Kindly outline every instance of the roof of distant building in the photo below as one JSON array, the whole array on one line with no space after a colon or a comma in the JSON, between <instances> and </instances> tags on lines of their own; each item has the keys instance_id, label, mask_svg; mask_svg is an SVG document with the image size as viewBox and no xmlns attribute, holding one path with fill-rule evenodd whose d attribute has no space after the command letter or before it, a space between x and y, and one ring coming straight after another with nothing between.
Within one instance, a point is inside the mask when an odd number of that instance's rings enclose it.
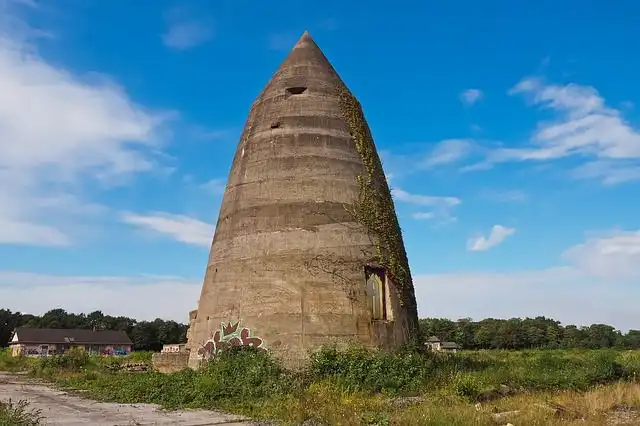
<instances>
[{"instance_id":1,"label":"roof of distant building","mask_svg":"<svg viewBox=\"0 0 640 426\"><path fill-rule=\"evenodd\" d=\"M131 345L133 343L125 331L107 330L75 329L56 329L36 328L18 327L15 332L18 343L55 344L95 344L118 345Z\"/></svg>"}]
</instances>

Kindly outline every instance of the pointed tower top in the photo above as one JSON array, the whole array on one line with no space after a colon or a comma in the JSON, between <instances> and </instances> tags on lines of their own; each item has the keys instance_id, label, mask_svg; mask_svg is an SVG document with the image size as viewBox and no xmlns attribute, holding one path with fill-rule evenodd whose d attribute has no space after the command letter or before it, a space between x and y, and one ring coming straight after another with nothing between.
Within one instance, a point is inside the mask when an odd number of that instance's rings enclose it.
<instances>
[{"instance_id":1,"label":"pointed tower top","mask_svg":"<svg viewBox=\"0 0 640 426\"><path fill-rule=\"evenodd\" d=\"M324 87L335 84L336 81L341 81L336 72L321 50L312 38L308 31L305 31L284 60L280 65L278 69L255 102L266 97L275 96L283 92L286 87L304 87L310 89Z\"/></svg>"},{"instance_id":2,"label":"pointed tower top","mask_svg":"<svg viewBox=\"0 0 640 426\"><path fill-rule=\"evenodd\" d=\"M305 31L297 42L294 48L303 47L307 45L309 43L313 43L315 44L311 36L308 31Z\"/></svg>"}]
</instances>

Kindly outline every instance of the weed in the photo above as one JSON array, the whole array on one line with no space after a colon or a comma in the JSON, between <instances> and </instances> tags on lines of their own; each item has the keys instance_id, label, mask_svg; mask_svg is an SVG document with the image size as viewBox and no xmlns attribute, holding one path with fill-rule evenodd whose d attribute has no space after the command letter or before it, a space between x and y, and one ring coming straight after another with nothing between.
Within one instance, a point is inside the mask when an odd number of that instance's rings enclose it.
<instances>
[{"instance_id":1,"label":"weed","mask_svg":"<svg viewBox=\"0 0 640 426\"><path fill-rule=\"evenodd\" d=\"M491 425L495 423L490 413L474 408L476 402L489 406L514 405L502 407L507 411L534 398L550 399L568 392L574 399L590 391L592 395L604 395L598 386L622 386L615 383L632 383L640 372L640 352L607 350L462 351L456 354L422 353L408 348L395 352L377 351L354 345L342 350L334 346L328 346L311 353L306 369L295 372L286 370L268 354L246 347L229 349L214 358L198 371L188 369L167 375L151 371L130 372L108 366L130 362L147 362L148 354L119 358L93 357L77 352L49 358L11 361L0 355L0 368L32 365L32 372L67 388L78 390L95 399L125 403L155 403L170 409L185 407L226 410L262 419L279 419L286 424L300 424L306 421L324 424L357 425L417 424L422 425ZM639 384L634 392L628 389L610 396L605 408L590 411L580 407L570 409L595 418L616 401L629 404L637 399ZM554 424L545 409L525 411L521 419L543 419L521 424ZM395 398L418 396L409 406L394 403Z\"/></svg>"},{"instance_id":2,"label":"weed","mask_svg":"<svg viewBox=\"0 0 640 426\"><path fill-rule=\"evenodd\" d=\"M0 401L0 426L36 426L41 424L43 417L40 410L29 409L29 404L26 400L21 400L17 402L14 402L10 399L6 401Z\"/></svg>"}]
</instances>

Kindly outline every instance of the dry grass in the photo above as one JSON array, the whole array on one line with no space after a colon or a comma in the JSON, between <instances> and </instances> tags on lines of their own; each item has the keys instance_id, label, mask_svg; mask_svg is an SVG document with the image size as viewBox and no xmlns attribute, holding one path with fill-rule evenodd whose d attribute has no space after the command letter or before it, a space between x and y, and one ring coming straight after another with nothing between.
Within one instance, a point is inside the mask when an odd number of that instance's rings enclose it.
<instances>
[{"instance_id":1,"label":"dry grass","mask_svg":"<svg viewBox=\"0 0 640 426\"><path fill-rule=\"evenodd\" d=\"M518 396L505 398L494 403L480 406L478 411L485 415L485 420L480 422L466 424L491 425L511 423L515 425L581 425L585 426L598 425L640 425L640 383L621 382L600 387L588 392L567 392L526 394ZM501 415L496 413L505 413Z\"/></svg>"}]
</instances>

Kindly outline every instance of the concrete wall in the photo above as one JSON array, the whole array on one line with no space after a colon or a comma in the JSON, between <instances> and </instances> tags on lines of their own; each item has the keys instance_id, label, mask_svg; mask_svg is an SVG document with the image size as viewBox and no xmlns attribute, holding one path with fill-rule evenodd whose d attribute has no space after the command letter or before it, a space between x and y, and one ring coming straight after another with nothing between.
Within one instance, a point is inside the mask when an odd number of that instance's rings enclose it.
<instances>
[{"instance_id":1,"label":"concrete wall","mask_svg":"<svg viewBox=\"0 0 640 426\"><path fill-rule=\"evenodd\" d=\"M364 161L355 146L350 127L343 115L336 83L339 78L323 54L309 37L303 37L253 104L234 158L219 215L197 311L190 314L189 347L191 351L190 366L197 367L202 351L208 354L223 346L248 345L268 349L292 367L305 359L309 350L330 342L343 343L355 341L378 347L395 347L407 341L412 330L418 329L414 298L408 301L413 310L409 312L400 303L393 283L389 284L390 305L393 312L386 321L374 321L367 302L364 268L377 257L376 241L348 210L354 206L362 190L357 178L365 172ZM287 94L287 87L306 86L304 93L296 95Z\"/></svg>"},{"instance_id":2,"label":"concrete wall","mask_svg":"<svg viewBox=\"0 0 640 426\"><path fill-rule=\"evenodd\" d=\"M177 372L187 368L188 364L189 355L186 351L181 353L154 353L152 356L152 366L158 371L162 373L168 373Z\"/></svg>"}]
</instances>

